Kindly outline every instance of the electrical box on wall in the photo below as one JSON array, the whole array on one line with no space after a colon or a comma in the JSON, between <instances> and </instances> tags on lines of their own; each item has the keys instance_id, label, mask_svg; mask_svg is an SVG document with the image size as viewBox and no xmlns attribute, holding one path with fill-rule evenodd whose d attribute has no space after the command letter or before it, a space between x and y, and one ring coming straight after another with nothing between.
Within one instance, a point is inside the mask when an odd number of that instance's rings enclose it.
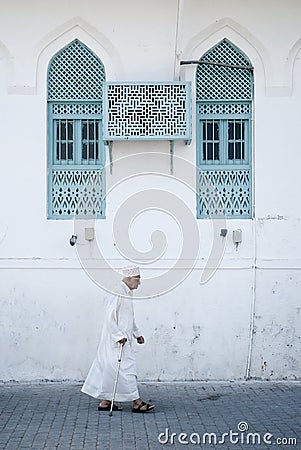
<instances>
[{"instance_id":1,"label":"electrical box on wall","mask_svg":"<svg viewBox=\"0 0 301 450\"><path fill-rule=\"evenodd\" d=\"M85 240L89 241L93 241L94 239L94 228L85 228Z\"/></svg>"},{"instance_id":2,"label":"electrical box on wall","mask_svg":"<svg viewBox=\"0 0 301 450\"><path fill-rule=\"evenodd\" d=\"M233 230L233 241L236 245L241 243L242 241L242 230L240 229L235 229L237 230Z\"/></svg>"}]
</instances>

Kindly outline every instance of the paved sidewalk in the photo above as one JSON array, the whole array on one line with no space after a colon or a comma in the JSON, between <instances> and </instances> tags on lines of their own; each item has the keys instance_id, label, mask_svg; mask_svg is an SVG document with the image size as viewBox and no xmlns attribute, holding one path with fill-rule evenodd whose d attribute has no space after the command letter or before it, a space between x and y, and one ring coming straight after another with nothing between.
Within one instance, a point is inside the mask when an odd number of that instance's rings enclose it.
<instances>
[{"instance_id":1,"label":"paved sidewalk","mask_svg":"<svg viewBox=\"0 0 301 450\"><path fill-rule=\"evenodd\" d=\"M180 449L278 449L301 449L301 382L262 382L226 383L196 382L194 383L140 383L140 391L143 398L156 404L155 412L144 414L131 414L130 403L125 404L123 412L115 412L111 418L107 412L97 412L98 401L80 393L80 384L43 383L39 384L0 384L0 450L34 449L63 450L127 450Z\"/></svg>"}]
</instances>

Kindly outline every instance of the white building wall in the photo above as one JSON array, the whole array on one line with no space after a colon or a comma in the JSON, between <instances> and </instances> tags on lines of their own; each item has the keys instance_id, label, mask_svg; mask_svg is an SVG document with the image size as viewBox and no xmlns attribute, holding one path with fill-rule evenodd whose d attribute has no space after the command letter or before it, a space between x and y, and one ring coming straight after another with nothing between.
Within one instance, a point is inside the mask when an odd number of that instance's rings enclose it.
<instances>
[{"instance_id":1,"label":"white building wall","mask_svg":"<svg viewBox=\"0 0 301 450\"><path fill-rule=\"evenodd\" d=\"M47 164L46 81L47 67L52 56L76 36L100 57L106 68L107 81L170 81L179 79L191 81L194 93L195 66L179 66L179 60L196 59L225 37L246 53L255 69L254 132L254 220L228 220L224 255L217 271L207 283L200 284L200 278L209 256L214 234L214 225L209 221L196 221L200 232L200 253L197 261L185 261L188 270L194 262L196 267L185 280L166 294L135 302L137 319L145 333L147 345L137 347L139 378L147 380L236 379L247 377L269 379L300 378L300 333L301 233L298 194L300 190L300 168L299 133L301 90L300 35L301 3L297 0L257 0L248 4L237 0L205 2L201 0L129 1L66 1L44 2L13 0L1 4L0 27L0 123L1 149L0 184L1 199L0 250L1 355L0 380L84 379L96 349L105 304L104 293L82 268L75 249L70 247L68 241L74 229L73 221L47 220ZM168 142L139 141L114 143L113 175L106 174L108 187L133 168L130 161L117 162L118 158L142 152L154 152L152 171L161 171L163 176L132 177L110 193L107 203L107 220L96 223L97 238L106 259L113 267L123 266L124 258L113 245L112 230L114 215L127 195L154 187L173 192L187 204L195 218L195 193L169 177ZM142 276L152 279L155 287L158 274L174 265L181 250L179 229L166 218L154 211L138 218L131 234L132 241L142 252L150 249L151 224L165 231L168 243L165 255L156 263L142 265ZM184 158L195 167L195 121L193 104L193 138L190 146L178 141L175 146L175 156ZM232 240L232 230L242 229L243 241L236 250ZM90 247L78 247L87 250L88 265L93 264L97 249L95 241ZM137 159L133 172L149 170L148 165ZM174 176L181 177L181 162L175 158ZM109 275L109 270L101 270L100 275L104 281ZM194 187L195 177L192 171L190 182ZM78 244L87 244L81 237Z\"/></svg>"}]
</instances>

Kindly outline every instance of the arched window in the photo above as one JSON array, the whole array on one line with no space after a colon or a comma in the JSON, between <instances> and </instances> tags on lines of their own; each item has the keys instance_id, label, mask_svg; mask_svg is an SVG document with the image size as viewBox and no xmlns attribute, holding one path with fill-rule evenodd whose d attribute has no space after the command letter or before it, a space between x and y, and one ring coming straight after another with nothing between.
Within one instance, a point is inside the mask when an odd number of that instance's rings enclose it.
<instances>
[{"instance_id":1,"label":"arched window","mask_svg":"<svg viewBox=\"0 0 301 450\"><path fill-rule=\"evenodd\" d=\"M253 71L249 60L235 47L225 39L202 56L198 65L196 76L197 136L198 195L197 218L216 218L224 216L228 218L252 218L252 111L253 89Z\"/></svg>"},{"instance_id":2,"label":"arched window","mask_svg":"<svg viewBox=\"0 0 301 450\"><path fill-rule=\"evenodd\" d=\"M98 57L83 44L77 38L54 56L49 64L48 73L48 218L57 219L72 219L75 212L78 217L88 218L93 217L105 217L104 204L104 176L105 154L102 136L102 110L103 82L105 78L104 66ZM93 189L81 196L83 189L93 178Z\"/></svg>"}]
</instances>

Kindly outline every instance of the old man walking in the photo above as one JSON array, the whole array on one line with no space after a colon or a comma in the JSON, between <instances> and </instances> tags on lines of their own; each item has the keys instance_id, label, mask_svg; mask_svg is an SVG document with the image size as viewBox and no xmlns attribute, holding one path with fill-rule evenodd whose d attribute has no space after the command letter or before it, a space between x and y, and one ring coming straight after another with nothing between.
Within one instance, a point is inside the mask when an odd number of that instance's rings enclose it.
<instances>
[{"instance_id":1,"label":"old man walking","mask_svg":"<svg viewBox=\"0 0 301 450\"><path fill-rule=\"evenodd\" d=\"M137 383L136 362L133 347L133 340L136 339L139 344L144 344L144 338L141 334L136 324L134 315L133 302L133 290L137 289L140 284L140 272L139 267L135 266L123 268L123 278L116 294L112 294L108 300L107 310L97 354L92 365L81 391L93 397L101 400L98 409L106 411L110 410L116 372L117 370L120 345L123 345L123 351L115 397L116 402L125 402L132 401L132 412L143 413L153 410L154 406L142 401L139 395ZM112 410L122 410L121 406L114 404Z\"/></svg>"}]
</instances>

